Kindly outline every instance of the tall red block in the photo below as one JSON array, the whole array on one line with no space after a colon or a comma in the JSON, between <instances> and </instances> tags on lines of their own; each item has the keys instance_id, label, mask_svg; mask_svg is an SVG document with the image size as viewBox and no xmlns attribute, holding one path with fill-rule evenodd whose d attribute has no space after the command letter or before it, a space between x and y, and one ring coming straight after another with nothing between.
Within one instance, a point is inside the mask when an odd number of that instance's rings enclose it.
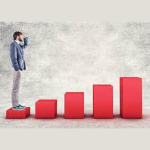
<instances>
[{"instance_id":1,"label":"tall red block","mask_svg":"<svg viewBox=\"0 0 150 150\"><path fill-rule=\"evenodd\" d=\"M38 119L52 119L56 117L57 115L57 100L55 99L49 99L45 100L47 99L41 100L43 99L39 100L35 103L35 118Z\"/></svg>"},{"instance_id":2,"label":"tall red block","mask_svg":"<svg viewBox=\"0 0 150 150\"><path fill-rule=\"evenodd\" d=\"M70 119L80 119L84 118L84 92L66 92L65 95L65 104L64 102L65 106L64 105L65 109L65 114L64 116L67 120L67 118Z\"/></svg>"},{"instance_id":3,"label":"tall red block","mask_svg":"<svg viewBox=\"0 0 150 150\"><path fill-rule=\"evenodd\" d=\"M23 110L14 110L11 108L6 111L6 119L23 119L27 118L30 114L30 107L27 107Z\"/></svg>"},{"instance_id":4,"label":"tall red block","mask_svg":"<svg viewBox=\"0 0 150 150\"><path fill-rule=\"evenodd\" d=\"M133 119L135 118L139 119L142 118L142 79L138 77L120 77L120 114L122 118L129 118Z\"/></svg>"},{"instance_id":5,"label":"tall red block","mask_svg":"<svg viewBox=\"0 0 150 150\"><path fill-rule=\"evenodd\" d=\"M93 85L93 117L96 119L106 119L113 118L113 86L111 85Z\"/></svg>"}]
</instances>

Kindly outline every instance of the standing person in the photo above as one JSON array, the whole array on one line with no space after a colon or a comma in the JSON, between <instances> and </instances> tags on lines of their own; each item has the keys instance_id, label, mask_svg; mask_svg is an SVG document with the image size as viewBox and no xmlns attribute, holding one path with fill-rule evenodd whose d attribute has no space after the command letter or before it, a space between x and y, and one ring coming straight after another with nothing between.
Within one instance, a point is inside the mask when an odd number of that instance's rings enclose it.
<instances>
[{"instance_id":1,"label":"standing person","mask_svg":"<svg viewBox=\"0 0 150 150\"><path fill-rule=\"evenodd\" d=\"M25 106L20 105L18 97L19 93L20 81L21 75L21 71L26 70L26 66L24 58L24 50L28 45L28 37L24 37L26 36L22 33L17 31L13 35L13 41L10 45L10 56L12 64L13 75L13 79L12 96L12 109L15 110L21 110L25 109Z\"/></svg>"}]
</instances>

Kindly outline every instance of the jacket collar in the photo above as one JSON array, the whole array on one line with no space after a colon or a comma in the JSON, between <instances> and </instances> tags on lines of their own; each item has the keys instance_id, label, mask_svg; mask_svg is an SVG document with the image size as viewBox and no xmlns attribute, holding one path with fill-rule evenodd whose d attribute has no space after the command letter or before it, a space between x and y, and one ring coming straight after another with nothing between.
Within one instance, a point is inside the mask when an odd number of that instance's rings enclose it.
<instances>
[{"instance_id":1,"label":"jacket collar","mask_svg":"<svg viewBox=\"0 0 150 150\"><path fill-rule=\"evenodd\" d=\"M19 40L15 40L16 43L20 44L20 41Z\"/></svg>"}]
</instances>

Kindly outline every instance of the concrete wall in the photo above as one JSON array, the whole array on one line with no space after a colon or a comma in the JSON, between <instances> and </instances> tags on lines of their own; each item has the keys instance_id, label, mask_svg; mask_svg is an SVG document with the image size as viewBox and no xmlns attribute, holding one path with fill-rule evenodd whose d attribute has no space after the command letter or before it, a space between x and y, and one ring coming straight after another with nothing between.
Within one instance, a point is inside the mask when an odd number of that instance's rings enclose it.
<instances>
[{"instance_id":1,"label":"concrete wall","mask_svg":"<svg viewBox=\"0 0 150 150\"><path fill-rule=\"evenodd\" d=\"M27 70L22 72L22 77L20 91L20 100L24 98L33 102L41 98L54 98L58 99L58 103L63 104L64 98L64 93L67 91L85 91L85 101L86 105L92 105L92 89L93 84L112 84L114 87L114 104L119 105L119 76L137 76L143 78L143 103L145 107L150 104L149 100L150 96L150 64L149 66L150 58L150 23L114 23L104 22L100 23L92 22L94 23L78 22L74 23L72 22L44 23L40 22L36 23L24 22L0 22L0 90L1 104L5 104L4 98L11 102L12 75L11 64L9 54L9 46L12 41L12 35L14 32L19 30L29 37L29 46L25 51L25 57L27 68Z\"/></svg>"}]
</instances>

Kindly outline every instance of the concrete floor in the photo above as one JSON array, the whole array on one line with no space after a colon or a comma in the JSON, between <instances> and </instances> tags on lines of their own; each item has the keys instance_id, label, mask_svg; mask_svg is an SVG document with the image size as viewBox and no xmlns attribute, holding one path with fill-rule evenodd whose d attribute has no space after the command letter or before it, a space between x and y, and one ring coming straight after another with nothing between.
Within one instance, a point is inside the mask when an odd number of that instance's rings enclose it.
<instances>
[{"instance_id":1,"label":"concrete floor","mask_svg":"<svg viewBox=\"0 0 150 150\"><path fill-rule=\"evenodd\" d=\"M14 119L8 120L10 119L5 119L5 113L6 111L9 107L11 103L7 100L9 99L1 99L0 104L0 128L149 128L150 126L150 107L143 106L143 119L122 119L119 115L119 106L117 105L114 106L114 118L112 119L93 119L92 116L92 105L85 105L85 118L83 119L64 119L63 116L63 103L59 102L58 105L58 115L56 119L35 119L34 117L34 113L35 109L34 106L35 100L34 102L23 100L24 104L28 104L26 105L31 107L31 116L26 119ZM4 101L7 103L3 104L2 105L2 101Z\"/></svg>"}]
</instances>

